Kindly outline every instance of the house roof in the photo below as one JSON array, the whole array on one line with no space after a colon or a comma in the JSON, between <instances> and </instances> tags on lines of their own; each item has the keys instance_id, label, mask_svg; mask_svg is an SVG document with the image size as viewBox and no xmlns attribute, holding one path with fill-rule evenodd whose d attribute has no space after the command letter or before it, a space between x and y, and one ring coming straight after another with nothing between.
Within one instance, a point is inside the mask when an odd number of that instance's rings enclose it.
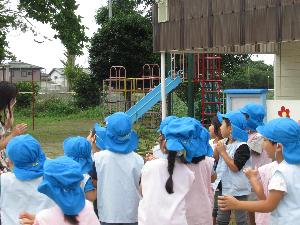
<instances>
[{"instance_id":1,"label":"house roof","mask_svg":"<svg viewBox=\"0 0 300 225\"><path fill-rule=\"evenodd\" d=\"M7 66L11 69L45 69L42 67L38 66L27 63L20 61L13 61L9 62L5 64L1 64L0 66L3 67L7 67Z\"/></svg>"},{"instance_id":2,"label":"house roof","mask_svg":"<svg viewBox=\"0 0 300 225\"><path fill-rule=\"evenodd\" d=\"M64 68L53 68L49 74L50 77L52 73L56 71L58 73L61 75L64 75ZM89 68L82 68L84 73L88 74L92 73L91 72Z\"/></svg>"}]
</instances>

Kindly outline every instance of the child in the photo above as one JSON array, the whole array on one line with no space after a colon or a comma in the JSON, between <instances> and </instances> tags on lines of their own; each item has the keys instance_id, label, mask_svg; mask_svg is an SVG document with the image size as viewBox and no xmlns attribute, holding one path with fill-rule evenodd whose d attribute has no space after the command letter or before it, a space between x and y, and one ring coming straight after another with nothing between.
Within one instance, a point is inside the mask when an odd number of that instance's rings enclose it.
<instances>
[{"instance_id":1,"label":"child","mask_svg":"<svg viewBox=\"0 0 300 225\"><path fill-rule=\"evenodd\" d=\"M208 145L208 138L205 143L201 141L201 133L206 132L200 123L190 118L173 119L162 131L165 138L162 144L162 151L168 155L167 159L161 158L147 162L143 168L141 182L141 188L143 197L139 206L139 225L148 225L159 224L178 225L197 224L199 223L210 224L211 220L211 204L208 194L211 190L210 183L213 162L209 161L205 156L212 155L212 150ZM190 164L190 168L184 163L192 163L196 164ZM202 207L198 207L200 200ZM196 175L197 180L193 185ZM191 169L196 172L194 174Z\"/></svg>"},{"instance_id":2,"label":"child","mask_svg":"<svg viewBox=\"0 0 300 225\"><path fill-rule=\"evenodd\" d=\"M277 143L264 138L263 147L264 149L267 153L269 158L272 158L274 161L270 163L258 168L258 170L256 169L246 168L244 171L250 182L253 189L258 197L259 200L265 200L268 195L268 188L269 182L271 178L278 166L283 160L282 151L281 147L278 148L279 145ZM268 225L269 221L270 213L255 213L255 224L258 225Z\"/></svg>"},{"instance_id":3,"label":"child","mask_svg":"<svg viewBox=\"0 0 300 225\"><path fill-rule=\"evenodd\" d=\"M161 151L162 143L164 139L164 137L162 133L163 128L170 122L178 117L175 116L169 116L162 120L160 126L158 130L159 134L158 141L159 143L153 147L152 151L152 155L151 153L146 155L146 161L147 161L158 158L167 158L167 155L165 154Z\"/></svg>"},{"instance_id":4,"label":"child","mask_svg":"<svg viewBox=\"0 0 300 225\"><path fill-rule=\"evenodd\" d=\"M93 163L92 159L91 144L86 138L82 137L70 137L65 140L63 145L64 153L67 156L71 158L77 162L81 165L81 170L84 177L84 179L81 185L86 197L89 201L94 201L96 198L96 190L92 183L92 180L88 173L89 172L91 171Z\"/></svg>"},{"instance_id":5,"label":"child","mask_svg":"<svg viewBox=\"0 0 300 225\"><path fill-rule=\"evenodd\" d=\"M98 179L97 182L97 190L98 214L102 225L113 223L114 224L121 224L125 223L129 225L136 225L138 220L137 216L137 211L140 198L139 191L139 184L141 172L144 163L143 158L134 152L138 146L138 139L137 135L132 129L132 122L129 116L124 113L119 112L113 114L105 119L107 125L104 131L97 133L102 140L105 146L104 150L94 154L95 164Z\"/></svg>"},{"instance_id":6,"label":"child","mask_svg":"<svg viewBox=\"0 0 300 225\"><path fill-rule=\"evenodd\" d=\"M14 106L16 102L17 90L16 85L8 82L6 81L1 81L0 84L0 173L2 173L10 171L7 161L7 158L5 154L5 148L7 144L12 138L21 134L24 134L27 130L27 124L19 124L14 128L10 134L7 134L10 129L12 128L14 119L13 112ZM2 119L2 112L6 113L6 120L5 123Z\"/></svg>"},{"instance_id":7,"label":"child","mask_svg":"<svg viewBox=\"0 0 300 225\"><path fill-rule=\"evenodd\" d=\"M10 140L6 149L9 160L12 162L14 167L13 172L8 172L1 175L1 194L0 199L1 215L2 225L18 225L19 223L18 217L20 213L26 210L34 214L43 209L45 209L53 206L54 204L49 198L37 192L37 188L43 177L43 166L46 158L44 153L41 148L40 143L30 135L20 135Z\"/></svg>"},{"instance_id":8,"label":"child","mask_svg":"<svg viewBox=\"0 0 300 225\"><path fill-rule=\"evenodd\" d=\"M299 174L300 170L300 127L296 122L288 118L279 118L271 121L264 126L258 127L257 130L261 135L270 141L277 143L275 148L282 149L284 161L280 163L271 178L268 185L269 193L265 200L244 202L239 201L230 196L219 196L219 207L225 210L233 209L246 210L254 212L272 212L270 218L269 224L276 225L292 225L299 224L300 218L300 200L299 196L300 190Z\"/></svg>"},{"instance_id":9,"label":"child","mask_svg":"<svg viewBox=\"0 0 300 225\"><path fill-rule=\"evenodd\" d=\"M211 217L213 206L213 196L212 183L216 178L215 172L213 168L214 164L214 160L212 157L213 151L209 143L210 137L209 133L198 121L193 119L196 123L196 127L200 128L200 132L199 145L198 147L201 151L194 151L193 158L191 163L186 162L189 169L194 173L195 179L190 191L188 193L186 197L186 211L187 221L189 225L212 225ZM202 207L198 207L200 202Z\"/></svg>"},{"instance_id":10,"label":"child","mask_svg":"<svg viewBox=\"0 0 300 225\"><path fill-rule=\"evenodd\" d=\"M209 142L212 148L213 149L214 149L218 142L223 139L221 134L220 130L222 119L222 117L220 113L218 111L218 114L212 118L211 123L211 125L209 127L209 131L211 139Z\"/></svg>"},{"instance_id":11,"label":"child","mask_svg":"<svg viewBox=\"0 0 300 225\"><path fill-rule=\"evenodd\" d=\"M218 142L223 139L221 133L220 129L222 120L222 115L218 111L217 115L212 118L210 128L209 126L209 131L211 139L210 139L209 143L214 151L214 155L218 155L218 153L216 149L215 148ZM213 225L217 224L216 223L216 220L218 208L217 199L218 201L218 196L220 195L218 187L214 192L214 200L212 216L213 218ZM215 171L218 163L218 162L219 161L215 160L214 165L214 169Z\"/></svg>"},{"instance_id":12,"label":"child","mask_svg":"<svg viewBox=\"0 0 300 225\"><path fill-rule=\"evenodd\" d=\"M263 122L265 115L265 110L263 106L259 104L253 103L249 103L239 110L244 114L247 121L247 127L249 134L247 143L250 149L251 155L252 164L252 168L257 168L269 163L273 160L270 159L267 154L263 149L262 145L263 141L263 137L256 131L256 128L264 124ZM255 217L254 213L250 212L248 213L249 217L250 225L255 225ZM248 198L248 200L257 200L257 198L256 194L252 191Z\"/></svg>"},{"instance_id":13,"label":"child","mask_svg":"<svg viewBox=\"0 0 300 225\"><path fill-rule=\"evenodd\" d=\"M56 224L61 225L67 225L71 224L78 225L100 225L99 221L94 212L92 204L88 201L85 200L84 194L80 185L83 178L80 164L68 157L64 156L53 160L47 160L44 167L44 178L42 182L38 187L38 191L52 199L57 205L51 208L43 210L37 213L35 217L26 213L20 216L24 225L26 221L29 225L28 219L34 220L34 225L52 225Z\"/></svg>"},{"instance_id":14,"label":"child","mask_svg":"<svg viewBox=\"0 0 300 225\"><path fill-rule=\"evenodd\" d=\"M226 138L225 142L220 140L216 147L218 154L218 164L216 170L218 176L216 181L214 184L214 189L219 189L222 195L227 194L233 195L240 200L246 200L251 191L250 183L244 173L242 172L243 168L251 166L250 153L249 147L246 143L248 136L245 130L246 126L246 120L243 114L237 111L233 111L223 115L221 130L222 137ZM230 220L231 211L223 211L218 208L217 219L217 224L222 225L229 224ZM247 224L247 213L244 211L235 211L235 216L237 225L243 225Z\"/></svg>"},{"instance_id":15,"label":"child","mask_svg":"<svg viewBox=\"0 0 300 225\"><path fill-rule=\"evenodd\" d=\"M265 151L263 151L262 145L263 141L263 137L256 131L256 127L264 125L263 120L265 116L265 110L263 106L259 104L251 103L246 105L240 110L245 116L247 121L247 128L249 131L249 136L248 141L247 143L251 151L252 166L253 168L257 167L257 168L261 166L271 162L272 160L270 159Z\"/></svg>"}]
</instances>

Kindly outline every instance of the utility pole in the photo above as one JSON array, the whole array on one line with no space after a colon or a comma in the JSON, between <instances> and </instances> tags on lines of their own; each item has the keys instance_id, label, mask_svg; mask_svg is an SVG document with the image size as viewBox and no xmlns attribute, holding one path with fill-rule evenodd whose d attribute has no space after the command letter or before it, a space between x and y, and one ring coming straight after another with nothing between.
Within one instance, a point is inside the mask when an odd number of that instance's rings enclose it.
<instances>
[{"instance_id":1,"label":"utility pole","mask_svg":"<svg viewBox=\"0 0 300 225\"><path fill-rule=\"evenodd\" d=\"M108 0L108 4L109 14L109 18L112 18L112 0Z\"/></svg>"}]
</instances>

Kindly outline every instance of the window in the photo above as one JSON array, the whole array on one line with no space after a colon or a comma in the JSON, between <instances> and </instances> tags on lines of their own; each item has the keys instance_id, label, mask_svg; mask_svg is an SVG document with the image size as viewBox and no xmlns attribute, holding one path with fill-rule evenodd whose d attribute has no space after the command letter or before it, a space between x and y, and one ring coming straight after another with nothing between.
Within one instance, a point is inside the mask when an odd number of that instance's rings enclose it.
<instances>
[{"instance_id":1,"label":"window","mask_svg":"<svg viewBox=\"0 0 300 225\"><path fill-rule=\"evenodd\" d=\"M165 22L169 20L168 9L168 0L156 0L156 1L158 5L158 20L159 24L161 22Z\"/></svg>"},{"instance_id":2,"label":"window","mask_svg":"<svg viewBox=\"0 0 300 225\"><path fill-rule=\"evenodd\" d=\"M27 75L29 76L30 75L31 77L32 73L31 71L26 73L28 74Z\"/></svg>"},{"instance_id":3,"label":"window","mask_svg":"<svg viewBox=\"0 0 300 225\"><path fill-rule=\"evenodd\" d=\"M21 77L27 77L27 72L25 71L21 71Z\"/></svg>"}]
</instances>

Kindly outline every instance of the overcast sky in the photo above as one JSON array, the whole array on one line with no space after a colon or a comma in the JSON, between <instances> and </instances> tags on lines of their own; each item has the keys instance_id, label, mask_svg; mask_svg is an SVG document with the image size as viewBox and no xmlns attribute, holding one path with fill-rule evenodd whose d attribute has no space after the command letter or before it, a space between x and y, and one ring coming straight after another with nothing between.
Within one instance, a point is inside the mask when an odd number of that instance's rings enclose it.
<instances>
[{"instance_id":1,"label":"overcast sky","mask_svg":"<svg viewBox=\"0 0 300 225\"><path fill-rule=\"evenodd\" d=\"M45 40L41 37L34 37L32 33L28 32L27 33L23 33L19 31L14 31L10 32L7 38L9 42L10 49L14 54L18 60L46 68L46 72L50 72L52 68L62 67L63 66L60 60L64 60L64 47L61 43L60 40L56 40L52 38L55 32L51 29L49 25L36 22L34 22L34 26L38 29L35 29L41 34L51 38L53 40ZM102 6L107 4L107 0L77 0L79 5L78 14L83 17L82 21L85 26L88 27L87 34L88 37L91 37L98 27L95 21L94 17L98 8ZM269 64L273 64L273 55L260 55L251 57L255 60L263 60ZM77 63L84 67L88 67L88 53L86 49L84 51L85 54L79 58L78 57ZM34 41L34 40L35 38L38 42L43 41L42 45ZM17 0L13 0L16 6Z\"/></svg>"}]
</instances>

